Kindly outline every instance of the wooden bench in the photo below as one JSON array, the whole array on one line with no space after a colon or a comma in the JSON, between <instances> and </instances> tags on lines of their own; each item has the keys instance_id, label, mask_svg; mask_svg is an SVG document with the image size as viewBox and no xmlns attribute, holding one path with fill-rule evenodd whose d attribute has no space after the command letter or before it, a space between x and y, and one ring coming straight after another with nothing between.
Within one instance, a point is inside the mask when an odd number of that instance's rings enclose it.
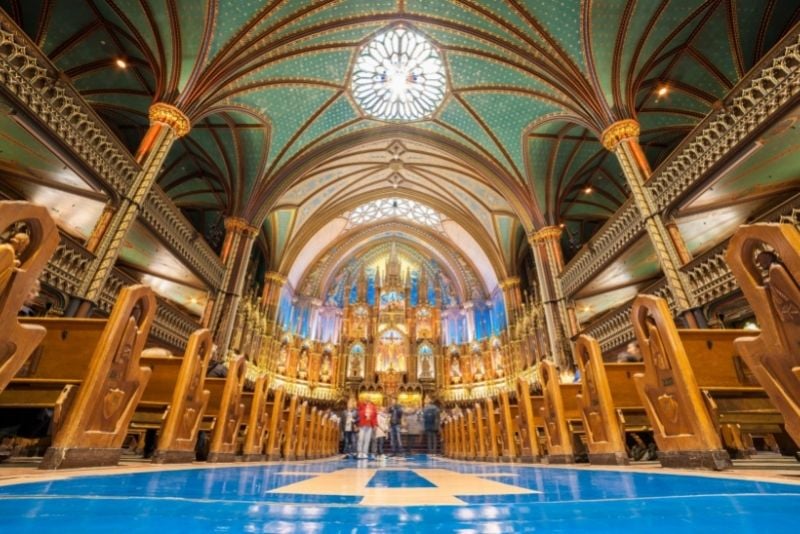
<instances>
[{"instance_id":1,"label":"wooden bench","mask_svg":"<svg viewBox=\"0 0 800 534\"><path fill-rule=\"evenodd\" d=\"M485 413L483 408L479 402L475 402L473 406L476 431L476 459L484 462L487 458L487 434Z\"/></svg>"},{"instance_id":2,"label":"wooden bench","mask_svg":"<svg viewBox=\"0 0 800 534\"><path fill-rule=\"evenodd\" d=\"M604 364L600 347L596 340L586 335L580 335L576 342L575 352L582 379L577 397L578 405L584 422L590 463L602 465L625 465L629 463L625 440L624 420L621 414L622 410L639 409L644 410L633 380L633 375L644 371L644 364Z\"/></svg>"},{"instance_id":3,"label":"wooden bench","mask_svg":"<svg viewBox=\"0 0 800 534\"><path fill-rule=\"evenodd\" d=\"M541 450L538 442L537 433L536 416L530 392L530 385L527 380L520 378L517 382L517 426L519 430L520 458L522 462L538 462L541 458Z\"/></svg>"},{"instance_id":4,"label":"wooden bench","mask_svg":"<svg viewBox=\"0 0 800 534\"><path fill-rule=\"evenodd\" d=\"M782 421L780 414L772 405L763 389L758 386L736 351L734 341L748 332L733 330L677 330L665 300L651 295L641 295L634 301L632 313L635 332L644 356L645 372L634 377L638 391L652 425L662 465L674 467L695 467L725 469L731 465L729 453L724 449L721 435L726 437L726 445L738 455L745 455L749 452L742 438L742 428L748 432L779 432Z\"/></svg>"},{"instance_id":5,"label":"wooden bench","mask_svg":"<svg viewBox=\"0 0 800 534\"><path fill-rule=\"evenodd\" d=\"M283 415L283 423L282 444L283 458L287 460L293 457L295 442L294 437L297 425L297 420L299 413L299 399L296 395L292 395L288 406Z\"/></svg>"},{"instance_id":6,"label":"wooden bench","mask_svg":"<svg viewBox=\"0 0 800 534\"><path fill-rule=\"evenodd\" d=\"M270 380L265 376L261 376L256 380L249 404L245 402L245 411L247 418L245 434L242 452L242 459L247 462L254 461L263 461L266 457L265 452L266 436L269 426L269 407L268 400Z\"/></svg>"},{"instance_id":7,"label":"wooden bench","mask_svg":"<svg viewBox=\"0 0 800 534\"><path fill-rule=\"evenodd\" d=\"M544 390L543 405L540 409L544 424L547 448L547 455L548 463L557 464L574 463L574 450L572 436L568 427L568 418L576 416L577 409L575 393L566 397L571 398L573 404L569 405L565 404L565 395L563 395L562 386L567 386L559 384L559 374L553 362L545 360L541 362L541 368L540 372ZM577 386L573 383L568 386Z\"/></svg>"},{"instance_id":8,"label":"wooden bench","mask_svg":"<svg viewBox=\"0 0 800 534\"><path fill-rule=\"evenodd\" d=\"M303 400L300 405L295 424L294 440L289 449L286 459L291 461L304 459L304 454L307 435L309 405L307 400Z\"/></svg>"},{"instance_id":9,"label":"wooden bench","mask_svg":"<svg viewBox=\"0 0 800 534\"><path fill-rule=\"evenodd\" d=\"M156 302L153 292L146 286L123 287L109 319L31 318L19 319L23 325L35 325L46 328L46 336L0 395L0 408L27 407L52 408L54 429L52 444L46 453L40 467L46 469L108 465L117 465L129 424L150 377L151 370L138 364L155 314Z\"/></svg>"},{"instance_id":10,"label":"wooden bench","mask_svg":"<svg viewBox=\"0 0 800 534\"><path fill-rule=\"evenodd\" d=\"M508 391L502 390L498 396L500 415L500 444L502 453L501 458L503 461L512 462L518 460L516 448L515 429L515 419L512 411Z\"/></svg>"},{"instance_id":11,"label":"wooden bench","mask_svg":"<svg viewBox=\"0 0 800 534\"><path fill-rule=\"evenodd\" d=\"M245 406L242 401L243 391L246 376L245 357L238 357L229 361L227 378L206 378L206 386L211 394L206 412L206 416L214 419L208 458L209 463L236 461L236 456L240 428L244 421L245 413Z\"/></svg>"},{"instance_id":12,"label":"wooden bench","mask_svg":"<svg viewBox=\"0 0 800 534\"><path fill-rule=\"evenodd\" d=\"M285 393L283 388L279 387L274 391L272 407L269 419L269 428L267 435L266 455L268 460L272 461L280 459L281 443L281 439L284 427L283 422L285 406Z\"/></svg>"},{"instance_id":13,"label":"wooden bench","mask_svg":"<svg viewBox=\"0 0 800 534\"><path fill-rule=\"evenodd\" d=\"M485 398L485 410L486 428L488 429L487 438L488 442L487 453L487 461L500 461L500 432L499 413L495 407L495 401L490 397Z\"/></svg>"},{"instance_id":14,"label":"wooden bench","mask_svg":"<svg viewBox=\"0 0 800 534\"><path fill-rule=\"evenodd\" d=\"M183 358L144 355L140 361L152 370L151 377L140 401L132 424L137 425L137 419L142 420L140 426L147 426L150 414L154 413L158 416L160 428L157 447L153 457L153 463L180 463L193 461L195 457L195 448L198 434L211 394L205 387L205 376L213 346L210 330L201 329L194 332L189 338Z\"/></svg>"},{"instance_id":15,"label":"wooden bench","mask_svg":"<svg viewBox=\"0 0 800 534\"><path fill-rule=\"evenodd\" d=\"M786 431L800 447L800 231L792 224L755 224L741 227L731 239L726 254L726 261L754 312L762 332L754 337L751 333L736 340L736 347L750 370L783 416Z\"/></svg>"},{"instance_id":16,"label":"wooden bench","mask_svg":"<svg viewBox=\"0 0 800 534\"><path fill-rule=\"evenodd\" d=\"M0 202L0 231L5 231L13 226L22 225L27 233L13 235L8 243L0 245L0 324L2 328L0 335L0 393L22 367L34 350L44 339L46 332L44 327L32 323L20 324L17 318L19 311L25 303L50 258L58 246L59 236L55 223L46 208L25 202Z\"/></svg>"}]
</instances>

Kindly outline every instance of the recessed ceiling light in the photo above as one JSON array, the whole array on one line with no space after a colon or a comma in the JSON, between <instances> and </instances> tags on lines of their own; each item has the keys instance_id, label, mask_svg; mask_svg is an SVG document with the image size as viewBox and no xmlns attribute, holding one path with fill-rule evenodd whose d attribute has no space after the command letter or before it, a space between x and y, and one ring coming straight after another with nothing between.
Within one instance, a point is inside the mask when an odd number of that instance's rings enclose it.
<instances>
[{"instance_id":1,"label":"recessed ceiling light","mask_svg":"<svg viewBox=\"0 0 800 534\"><path fill-rule=\"evenodd\" d=\"M128 65L126 61L124 59L120 58L117 58L115 62L116 66L122 69L126 69Z\"/></svg>"},{"instance_id":2,"label":"recessed ceiling light","mask_svg":"<svg viewBox=\"0 0 800 534\"><path fill-rule=\"evenodd\" d=\"M667 85L661 85L657 90L657 94L659 97L663 97L667 95L669 91L669 89Z\"/></svg>"},{"instance_id":3,"label":"recessed ceiling light","mask_svg":"<svg viewBox=\"0 0 800 534\"><path fill-rule=\"evenodd\" d=\"M587 194L591 194L593 191L593 189L591 185L587 185L583 190L584 193Z\"/></svg>"}]
</instances>

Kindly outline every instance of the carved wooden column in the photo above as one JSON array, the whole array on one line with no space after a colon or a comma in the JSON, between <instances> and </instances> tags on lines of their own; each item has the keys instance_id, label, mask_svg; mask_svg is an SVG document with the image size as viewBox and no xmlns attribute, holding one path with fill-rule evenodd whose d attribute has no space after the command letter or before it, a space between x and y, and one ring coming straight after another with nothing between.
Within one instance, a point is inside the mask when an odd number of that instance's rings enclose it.
<instances>
[{"instance_id":1,"label":"carved wooden column","mask_svg":"<svg viewBox=\"0 0 800 534\"><path fill-rule=\"evenodd\" d=\"M575 334L571 329L572 324L569 319L565 300L559 276L564 266L563 255L560 244L562 229L556 226L549 226L541 229L529 235L529 242L532 249L539 287L539 297L542 304L550 351L552 360L562 368L566 368L568 363L568 350L565 339Z\"/></svg>"},{"instance_id":2,"label":"carved wooden column","mask_svg":"<svg viewBox=\"0 0 800 534\"><path fill-rule=\"evenodd\" d=\"M239 303L241 298L252 247L259 230L241 218L230 217L225 220L226 234L222 249L221 259L225 267L225 272L220 289L217 293L211 315L210 327L214 333L214 339L217 346L217 354L221 356L225 355L228 349Z\"/></svg>"},{"instance_id":3,"label":"carved wooden column","mask_svg":"<svg viewBox=\"0 0 800 534\"><path fill-rule=\"evenodd\" d=\"M646 231L654 248L668 286L678 310L689 322L691 327L696 327L697 323L691 311L698 306L688 280L680 270L683 263L680 254L660 213L657 209L648 189L645 185L652 172L639 142L640 127L637 121L630 119L615 122L603 132L601 138L604 147L615 154L621 166L631 190L634 201L645 224Z\"/></svg>"},{"instance_id":4,"label":"carved wooden column","mask_svg":"<svg viewBox=\"0 0 800 534\"><path fill-rule=\"evenodd\" d=\"M125 192L120 205L104 228L94 251L95 259L89 267L83 283L77 292L77 296L88 303L96 303L99 299L106 281L115 264L126 235L134 223L143 203L164 163L167 155L175 140L187 134L190 130L190 121L180 110L173 106L163 103L155 103L149 109L150 126L137 151L136 160L140 168L129 189ZM81 306L83 314L89 312L89 306Z\"/></svg>"}]
</instances>

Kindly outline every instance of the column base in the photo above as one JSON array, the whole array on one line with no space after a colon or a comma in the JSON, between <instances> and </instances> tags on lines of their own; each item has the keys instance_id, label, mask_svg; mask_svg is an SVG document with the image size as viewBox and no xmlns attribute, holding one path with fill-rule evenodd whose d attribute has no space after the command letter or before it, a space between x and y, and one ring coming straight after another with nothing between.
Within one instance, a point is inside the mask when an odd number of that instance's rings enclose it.
<instances>
[{"instance_id":1,"label":"column base","mask_svg":"<svg viewBox=\"0 0 800 534\"><path fill-rule=\"evenodd\" d=\"M210 452L208 456L207 463L232 463L238 461L240 457L234 453L220 452Z\"/></svg>"},{"instance_id":2,"label":"column base","mask_svg":"<svg viewBox=\"0 0 800 534\"><path fill-rule=\"evenodd\" d=\"M630 461L626 454L621 452L617 453L609 453L589 454L588 456L590 465L629 465Z\"/></svg>"},{"instance_id":3,"label":"column base","mask_svg":"<svg viewBox=\"0 0 800 534\"><path fill-rule=\"evenodd\" d=\"M711 451L680 451L668 452L658 451L658 459L663 467L702 469L707 469L720 471L732 467L732 463L728 452L723 450L713 450Z\"/></svg>"},{"instance_id":4,"label":"column base","mask_svg":"<svg viewBox=\"0 0 800 534\"><path fill-rule=\"evenodd\" d=\"M76 468L91 467L114 466L118 465L121 456L122 450L118 448L59 448L49 447L46 452L39 466L41 470Z\"/></svg>"},{"instance_id":5,"label":"column base","mask_svg":"<svg viewBox=\"0 0 800 534\"><path fill-rule=\"evenodd\" d=\"M571 464L575 463L574 455L570 454L562 454L558 455L547 455L547 464Z\"/></svg>"},{"instance_id":6,"label":"column base","mask_svg":"<svg viewBox=\"0 0 800 534\"><path fill-rule=\"evenodd\" d=\"M192 463L196 458L196 453L193 451L171 450L156 450L152 459L152 463L158 464Z\"/></svg>"}]
</instances>

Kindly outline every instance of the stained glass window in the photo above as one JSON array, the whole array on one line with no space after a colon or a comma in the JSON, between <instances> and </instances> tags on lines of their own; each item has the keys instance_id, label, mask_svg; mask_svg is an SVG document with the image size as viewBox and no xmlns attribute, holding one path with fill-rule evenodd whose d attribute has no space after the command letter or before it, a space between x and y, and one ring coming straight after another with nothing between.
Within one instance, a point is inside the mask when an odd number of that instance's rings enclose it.
<instances>
[{"instance_id":1,"label":"stained glass window","mask_svg":"<svg viewBox=\"0 0 800 534\"><path fill-rule=\"evenodd\" d=\"M346 214L348 221L348 228L372 222L378 220L392 218L400 218L410 220L419 224L431 227L442 233L442 216L431 208L412 200L397 198L387 198L373 201L358 207Z\"/></svg>"},{"instance_id":2,"label":"stained glass window","mask_svg":"<svg viewBox=\"0 0 800 534\"><path fill-rule=\"evenodd\" d=\"M421 119L430 116L443 100L446 87L443 63L438 52L425 37L406 28L398 27L378 35L360 51L352 77L352 88L355 99L367 114L378 119L407 121Z\"/></svg>"}]
</instances>

